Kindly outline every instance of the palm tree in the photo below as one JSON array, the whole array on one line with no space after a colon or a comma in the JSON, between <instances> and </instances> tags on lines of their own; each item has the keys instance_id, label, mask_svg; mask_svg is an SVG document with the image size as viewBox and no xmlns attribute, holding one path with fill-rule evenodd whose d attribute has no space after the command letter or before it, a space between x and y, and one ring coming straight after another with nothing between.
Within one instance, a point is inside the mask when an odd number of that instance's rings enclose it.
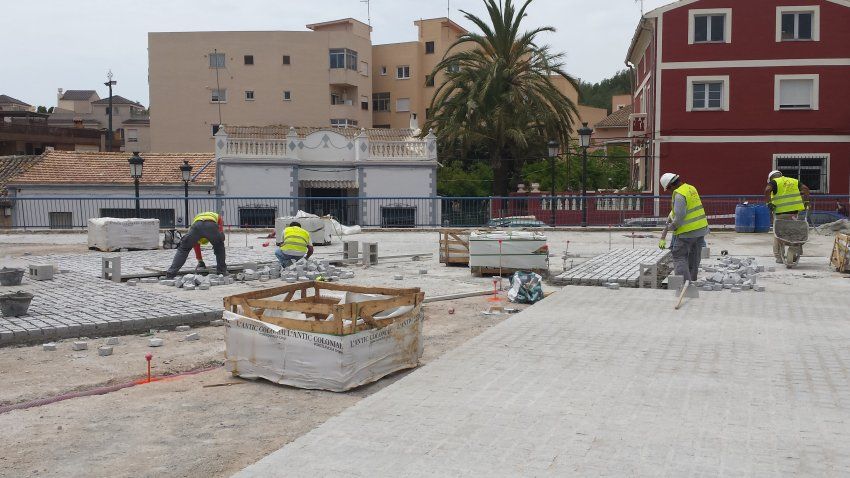
<instances>
[{"instance_id":1,"label":"palm tree","mask_svg":"<svg viewBox=\"0 0 850 478\"><path fill-rule=\"evenodd\" d=\"M494 173L493 194L506 195L527 156L534 150L545 151L545 143L552 138L566 145L577 112L575 104L559 90L552 80L552 76L560 76L578 90L578 82L563 71L563 54L551 52L548 46L537 44L537 36L544 32L555 32L554 28L548 26L520 32L521 23L532 0L526 0L518 10L511 0L505 0L504 6L494 0L484 0L489 14L490 23L461 9L465 17L479 28L481 33L465 33L450 47L442 61L435 66L432 77L445 73L445 80L437 89L430 105L431 114L425 125L424 131L434 128L443 143L457 146L467 150L473 146L486 147Z\"/></svg>"}]
</instances>

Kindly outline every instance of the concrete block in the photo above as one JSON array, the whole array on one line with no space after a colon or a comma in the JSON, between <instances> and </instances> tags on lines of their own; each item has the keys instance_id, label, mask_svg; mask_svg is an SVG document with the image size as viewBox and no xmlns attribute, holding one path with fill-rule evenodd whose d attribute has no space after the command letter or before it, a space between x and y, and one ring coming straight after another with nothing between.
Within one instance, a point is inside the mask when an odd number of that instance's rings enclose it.
<instances>
[{"instance_id":1,"label":"concrete block","mask_svg":"<svg viewBox=\"0 0 850 478\"><path fill-rule=\"evenodd\" d=\"M183 289L186 290L194 290L196 286L192 283L186 283L188 284L184 284Z\"/></svg>"},{"instance_id":2,"label":"concrete block","mask_svg":"<svg viewBox=\"0 0 850 478\"><path fill-rule=\"evenodd\" d=\"M683 287L684 283L684 277L672 274L668 277L668 290L679 290Z\"/></svg>"},{"instance_id":3,"label":"concrete block","mask_svg":"<svg viewBox=\"0 0 850 478\"><path fill-rule=\"evenodd\" d=\"M210 323L211 326L223 326L224 324L224 320L222 319L215 319L217 320L212 320Z\"/></svg>"},{"instance_id":4,"label":"concrete block","mask_svg":"<svg viewBox=\"0 0 850 478\"><path fill-rule=\"evenodd\" d=\"M200 337L199 333L196 332L185 335L185 340L188 341L196 341L200 339Z\"/></svg>"},{"instance_id":5,"label":"concrete block","mask_svg":"<svg viewBox=\"0 0 850 478\"><path fill-rule=\"evenodd\" d=\"M167 279L165 280L160 280L159 283L161 285L173 287L176 285L176 281L175 280L171 280Z\"/></svg>"},{"instance_id":6,"label":"concrete block","mask_svg":"<svg viewBox=\"0 0 850 478\"><path fill-rule=\"evenodd\" d=\"M270 275L260 275L259 277L259 281L262 282L268 282L270 279Z\"/></svg>"},{"instance_id":7,"label":"concrete block","mask_svg":"<svg viewBox=\"0 0 850 478\"><path fill-rule=\"evenodd\" d=\"M28 265L29 272L29 276L31 280L43 281L48 280L52 280L54 276L55 269L53 265Z\"/></svg>"},{"instance_id":8,"label":"concrete block","mask_svg":"<svg viewBox=\"0 0 850 478\"><path fill-rule=\"evenodd\" d=\"M138 284L138 280L128 280L126 284L129 286L136 286Z\"/></svg>"},{"instance_id":9,"label":"concrete block","mask_svg":"<svg viewBox=\"0 0 850 478\"><path fill-rule=\"evenodd\" d=\"M98 355L101 356L108 356L113 354L113 347L111 346L102 346L98 348Z\"/></svg>"},{"instance_id":10,"label":"concrete block","mask_svg":"<svg viewBox=\"0 0 850 478\"><path fill-rule=\"evenodd\" d=\"M738 293L742 291L742 289L743 288L735 286L737 287L731 287L731 292L734 293Z\"/></svg>"},{"instance_id":11,"label":"concrete block","mask_svg":"<svg viewBox=\"0 0 850 478\"><path fill-rule=\"evenodd\" d=\"M56 351L57 349L57 344L53 342L51 342L43 344L43 351Z\"/></svg>"},{"instance_id":12,"label":"concrete block","mask_svg":"<svg viewBox=\"0 0 850 478\"><path fill-rule=\"evenodd\" d=\"M209 290L211 286L210 285L209 283L204 283L197 286L198 290Z\"/></svg>"},{"instance_id":13,"label":"concrete block","mask_svg":"<svg viewBox=\"0 0 850 478\"><path fill-rule=\"evenodd\" d=\"M105 344L108 345L118 345L119 343L119 339L116 337L108 337L106 340Z\"/></svg>"},{"instance_id":14,"label":"concrete block","mask_svg":"<svg viewBox=\"0 0 850 478\"><path fill-rule=\"evenodd\" d=\"M121 283L121 260L120 256L102 256L102 270L101 277L104 279L110 280Z\"/></svg>"},{"instance_id":15,"label":"concrete block","mask_svg":"<svg viewBox=\"0 0 850 478\"><path fill-rule=\"evenodd\" d=\"M83 341L74 341L72 345L72 350L77 351L87 350L88 346L87 342Z\"/></svg>"},{"instance_id":16,"label":"concrete block","mask_svg":"<svg viewBox=\"0 0 850 478\"><path fill-rule=\"evenodd\" d=\"M164 339L158 338L152 338L150 339L149 340L149 347L160 347L164 345Z\"/></svg>"},{"instance_id":17,"label":"concrete block","mask_svg":"<svg viewBox=\"0 0 850 478\"><path fill-rule=\"evenodd\" d=\"M403 275L399 274L395 274L397 275L394 275L394 280L403 280Z\"/></svg>"},{"instance_id":18,"label":"concrete block","mask_svg":"<svg viewBox=\"0 0 850 478\"><path fill-rule=\"evenodd\" d=\"M765 290L765 286L763 285L756 285L752 288L757 292L764 292Z\"/></svg>"},{"instance_id":19,"label":"concrete block","mask_svg":"<svg viewBox=\"0 0 850 478\"><path fill-rule=\"evenodd\" d=\"M608 283L606 287L611 290L618 290L620 289L620 285L617 283Z\"/></svg>"},{"instance_id":20,"label":"concrete block","mask_svg":"<svg viewBox=\"0 0 850 478\"><path fill-rule=\"evenodd\" d=\"M191 328L191 326L187 325L178 325L175 330L181 332L185 331L189 331Z\"/></svg>"}]
</instances>

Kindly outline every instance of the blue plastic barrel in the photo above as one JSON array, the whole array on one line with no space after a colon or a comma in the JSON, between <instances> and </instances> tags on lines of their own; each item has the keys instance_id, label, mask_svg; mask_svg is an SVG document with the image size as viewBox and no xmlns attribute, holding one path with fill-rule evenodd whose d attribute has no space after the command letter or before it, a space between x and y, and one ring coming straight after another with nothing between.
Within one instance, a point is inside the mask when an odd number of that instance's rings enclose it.
<instances>
[{"instance_id":1,"label":"blue plastic barrel","mask_svg":"<svg viewBox=\"0 0 850 478\"><path fill-rule=\"evenodd\" d=\"M767 205L763 204L758 205L754 206L755 216L754 228L754 232L759 233L764 233L769 231L771 226L770 211Z\"/></svg>"},{"instance_id":2,"label":"blue plastic barrel","mask_svg":"<svg viewBox=\"0 0 850 478\"><path fill-rule=\"evenodd\" d=\"M755 229L755 210L754 206L747 204L740 204L736 206L735 221L735 231L741 233L752 233Z\"/></svg>"}]
</instances>

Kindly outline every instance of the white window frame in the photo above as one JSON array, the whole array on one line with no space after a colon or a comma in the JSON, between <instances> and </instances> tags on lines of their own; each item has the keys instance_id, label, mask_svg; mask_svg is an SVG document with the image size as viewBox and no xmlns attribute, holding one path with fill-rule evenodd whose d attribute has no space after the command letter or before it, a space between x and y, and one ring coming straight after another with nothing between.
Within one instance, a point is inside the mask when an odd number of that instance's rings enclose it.
<instances>
[{"instance_id":1,"label":"white window frame","mask_svg":"<svg viewBox=\"0 0 850 478\"><path fill-rule=\"evenodd\" d=\"M245 90L244 93L244 97L245 101L254 101L255 99L255 95L254 90ZM249 96L249 92L250 94L250 99Z\"/></svg>"},{"instance_id":2,"label":"white window frame","mask_svg":"<svg viewBox=\"0 0 850 478\"><path fill-rule=\"evenodd\" d=\"M689 112L693 111L697 112L708 111L729 111L730 107L730 77L727 75L722 75L718 76L687 76L686 101L686 111ZM723 85L722 89L721 108L693 108L693 92L695 83L716 83L721 81Z\"/></svg>"},{"instance_id":3,"label":"white window frame","mask_svg":"<svg viewBox=\"0 0 850 478\"><path fill-rule=\"evenodd\" d=\"M380 75L382 76L386 76L387 74L387 68L385 65L381 65L383 66L380 66Z\"/></svg>"},{"instance_id":4,"label":"white window frame","mask_svg":"<svg viewBox=\"0 0 850 478\"><path fill-rule=\"evenodd\" d=\"M817 194L829 194L831 155L830 153L782 153L778 154L774 154L772 162L772 170L778 170L778 159L785 159L801 158L806 159L818 159L825 158L824 166L826 173L823 178L825 189L810 192Z\"/></svg>"},{"instance_id":5,"label":"white window frame","mask_svg":"<svg viewBox=\"0 0 850 478\"><path fill-rule=\"evenodd\" d=\"M411 76L410 67L409 65L398 65L400 66L396 66L396 79L401 80L405 80L410 79ZM400 76L400 72L404 70L402 69L406 69L406 76Z\"/></svg>"},{"instance_id":6,"label":"white window frame","mask_svg":"<svg viewBox=\"0 0 850 478\"><path fill-rule=\"evenodd\" d=\"M226 68L226 54L221 52L210 52L208 55L209 64L209 68L214 69L221 69ZM221 63L217 62L218 58L221 58Z\"/></svg>"},{"instance_id":7,"label":"white window frame","mask_svg":"<svg viewBox=\"0 0 850 478\"><path fill-rule=\"evenodd\" d=\"M227 88L222 88L218 89L213 87L210 91L210 103L227 103L228 94L227 93ZM217 100L213 99L213 95L216 90L219 94L219 99ZM220 94L223 92L224 95ZM223 99L221 99L223 95Z\"/></svg>"},{"instance_id":8,"label":"white window frame","mask_svg":"<svg viewBox=\"0 0 850 478\"><path fill-rule=\"evenodd\" d=\"M776 42L814 41L820 41L820 5L811 5L809 6L780 6L776 7ZM787 13L812 13L812 39L794 39L782 40L782 16Z\"/></svg>"},{"instance_id":9,"label":"white window frame","mask_svg":"<svg viewBox=\"0 0 850 478\"><path fill-rule=\"evenodd\" d=\"M798 74L796 75L775 75L774 92L774 111L808 111L819 110L819 74ZM810 108L796 108L792 109L786 108L784 109L780 108L781 94L780 86L782 80L813 80L811 106Z\"/></svg>"},{"instance_id":10,"label":"white window frame","mask_svg":"<svg viewBox=\"0 0 850 478\"><path fill-rule=\"evenodd\" d=\"M396 107L395 111L398 112L410 112L411 110L411 105L410 98L397 98L396 101ZM405 108L401 107L399 103L406 101L407 103L407 107Z\"/></svg>"},{"instance_id":11,"label":"white window frame","mask_svg":"<svg viewBox=\"0 0 850 478\"><path fill-rule=\"evenodd\" d=\"M138 134L139 130L135 128L128 128L126 131L126 138L128 143L131 142L135 143L138 142Z\"/></svg>"},{"instance_id":12,"label":"white window frame","mask_svg":"<svg viewBox=\"0 0 850 478\"><path fill-rule=\"evenodd\" d=\"M283 101L292 101L292 95L290 90L284 90L282 95Z\"/></svg>"},{"instance_id":13,"label":"white window frame","mask_svg":"<svg viewBox=\"0 0 850 478\"><path fill-rule=\"evenodd\" d=\"M688 31L688 41L690 45L707 43L711 44L732 43L732 8L721 8L719 9L695 9L689 10ZM708 41L706 42L695 42L695 17L704 15L724 15L726 16L724 24L724 42L719 42Z\"/></svg>"}]
</instances>

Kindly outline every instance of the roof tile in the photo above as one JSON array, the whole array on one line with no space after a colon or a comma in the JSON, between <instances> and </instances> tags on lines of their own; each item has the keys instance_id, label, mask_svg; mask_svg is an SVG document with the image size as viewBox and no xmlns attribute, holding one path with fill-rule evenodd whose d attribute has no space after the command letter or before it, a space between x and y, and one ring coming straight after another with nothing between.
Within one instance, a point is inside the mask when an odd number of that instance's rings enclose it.
<instances>
[{"instance_id":1,"label":"roof tile","mask_svg":"<svg viewBox=\"0 0 850 478\"><path fill-rule=\"evenodd\" d=\"M629 117L633 111L632 105L628 105L614 112L595 125L596 128L627 128L629 125Z\"/></svg>"}]
</instances>

